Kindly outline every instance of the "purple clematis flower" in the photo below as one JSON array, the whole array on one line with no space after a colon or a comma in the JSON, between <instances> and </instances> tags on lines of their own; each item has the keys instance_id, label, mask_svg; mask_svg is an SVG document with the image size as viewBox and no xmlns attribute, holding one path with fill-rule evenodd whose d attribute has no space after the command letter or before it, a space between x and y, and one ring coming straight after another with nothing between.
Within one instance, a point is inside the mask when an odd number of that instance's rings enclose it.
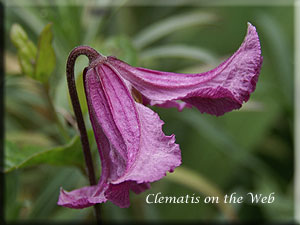
<instances>
[{"instance_id":1,"label":"purple clematis flower","mask_svg":"<svg viewBox=\"0 0 300 225\"><path fill-rule=\"evenodd\" d=\"M213 70L199 74L184 74L165 72L133 67L114 57L107 57L100 55L94 60L90 64L84 71L84 78L85 90L90 118L94 132L102 164L102 174L97 185L85 187L68 192L61 189L58 204L62 206L73 208L83 208L109 200L120 207L130 207L129 190L139 193L149 188L149 183L159 180L181 164L181 155L179 147L175 142L175 135L167 136L162 131L163 122L155 112L148 108L144 104L156 105L162 107L177 107L180 111L185 107L197 107L200 112L204 112L218 116L230 111L241 107L243 102L248 101L250 95L255 89L262 63L260 43L255 27L248 23L248 29L246 37L238 50L229 58ZM139 102L134 100L139 96Z\"/></svg>"}]
</instances>

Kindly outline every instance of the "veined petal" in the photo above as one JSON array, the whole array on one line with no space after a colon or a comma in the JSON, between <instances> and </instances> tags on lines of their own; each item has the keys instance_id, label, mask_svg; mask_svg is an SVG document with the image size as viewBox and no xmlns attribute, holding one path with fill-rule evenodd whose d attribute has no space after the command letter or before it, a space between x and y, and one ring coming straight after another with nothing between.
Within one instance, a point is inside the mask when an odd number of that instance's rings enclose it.
<instances>
[{"instance_id":1,"label":"veined petal","mask_svg":"<svg viewBox=\"0 0 300 225\"><path fill-rule=\"evenodd\" d=\"M58 203L57 202L58 205L66 207L79 209L91 206L97 203L100 203L108 201L104 195L104 191L105 191L107 187L103 189L100 193L96 194L99 187L97 186L87 186L89 187L85 187L68 192L64 190L61 187Z\"/></svg>"},{"instance_id":2,"label":"veined petal","mask_svg":"<svg viewBox=\"0 0 300 225\"><path fill-rule=\"evenodd\" d=\"M106 202L107 200L104 193L108 188L107 180L116 173L114 169L122 168L121 162L117 168L111 162L112 159L110 158L111 146L107 138L104 134L100 125L97 120L95 112L91 106L90 97L89 93L87 93L88 105L90 110L89 111L91 123L93 124L93 128L98 149L100 155L101 163L102 170L100 179L97 185L85 187L68 192L61 188L58 203L58 205L71 208L76 208L78 209L88 207L98 203Z\"/></svg>"},{"instance_id":3,"label":"veined petal","mask_svg":"<svg viewBox=\"0 0 300 225\"><path fill-rule=\"evenodd\" d=\"M131 190L138 194L144 191L149 188L151 186L147 183L138 184L134 181L126 181L119 184L110 184L108 189L105 192L105 196L112 202L122 208L128 208L130 205L129 195L129 191Z\"/></svg>"},{"instance_id":4,"label":"veined petal","mask_svg":"<svg viewBox=\"0 0 300 225\"><path fill-rule=\"evenodd\" d=\"M110 151L101 161L107 163L110 171L109 175L107 179L110 183L117 184L127 181L135 181L138 183L152 182L161 178L165 175L167 171L171 171L181 163L181 159L179 147L175 142L175 136L165 136L162 130L162 122L156 113L140 104L134 101L125 83L119 75L115 68L108 64L104 63L87 71L86 78L86 90L88 99L88 103L92 125L97 139L98 131L100 127L110 144ZM100 143L103 137L98 139ZM99 149L102 146L98 145ZM99 128L95 129L97 125Z\"/></svg>"},{"instance_id":5,"label":"veined petal","mask_svg":"<svg viewBox=\"0 0 300 225\"><path fill-rule=\"evenodd\" d=\"M152 106L154 105L159 107L168 108L173 108L173 107L178 109L178 111L182 111L185 108L192 108L192 105L185 102L179 102L175 100L169 101L160 102L158 101L152 101L154 100L150 101L150 105Z\"/></svg>"},{"instance_id":6,"label":"veined petal","mask_svg":"<svg viewBox=\"0 0 300 225\"><path fill-rule=\"evenodd\" d=\"M195 74L184 74L158 71L133 67L113 57L108 57L108 63L114 67L122 77L131 83L141 94L155 102L166 102L176 100L181 100L197 107L201 112L205 112L216 115L221 115L231 110L240 108L243 102L248 101L250 95L255 89L259 74L262 62L260 43L255 27L248 23L248 29L246 37L238 50L229 58L214 69L205 73Z\"/></svg>"},{"instance_id":7,"label":"veined petal","mask_svg":"<svg viewBox=\"0 0 300 225\"><path fill-rule=\"evenodd\" d=\"M80 193L82 201L87 205L92 203L95 197L104 196L104 200L109 200L121 207L129 207L129 190L139 193L149 188L148 182L156 181L164 176L167 171L173 171L175 167L180 166L181 160L179 146L175 143L175 139L174 135L166 137L162 131L162 122L156 113L140 104L135 102L128 88L126 83L118 74L113 66L103 63L87 70L85 77L85 88L89 112L91 121L100 155L102 167L102 174L97 188L93 191L92 195ZM68 197L72 200L70 192ZM85 199L85 195L90 195L86 198Z\"/></svg>"},{"instance_id":8,"label":"veined petal","mask_svg":"<svg viewBox=\"0 0 300 225\"><path fill-rule=\"evenodd\" d=\"M110 146L101 161L108 165L109 169L109 174L107 179L114 180L122 176L126 171L134 162L139 149L140 137L140 128L138 116L135 108L135 104L126 86L121 79L117 76L113 70L104 64L101 64L88 70L86 76L86 92L90 117L100 152L102 151L101 146L102 138L107 139Z\"/></svg>"},{"instance_id":9,"label":"veined petal","mask_svg":"<svg viewBox=\"0 0 300 225\"><path fill-rule=\"evenodd\" d=\"M134 180L138 183L151 182L158 180L165 176L167 171L172 172L175 168L181 164L181 155L179 145L175 143L175 135L167 136L162 132L162 126L164 123L155 112L150 109L139 103L136 103L136 106L140 120L141 126L141 140L139 153L136 160L134 165L126 172L124 176L111 183L115 184L130 180Z\"/></svg>"},{"instance_id":10,"label":"veined petal","mask_svg":"<svg viewBox=\"0 0 300 225\"><path fill-rule=\"evenodd\" d=\"M175 100L167 101L159 101L151 100L146 97L136 90L127 80L123 79L127 86L131 92L134 98L135 100L136 98L136 102L142 103L144 105L157 106L165 108L173 108L173 107L178 109L178 111L182 111L185 108L192 108L192 105L189 104L185 102Z\"/></svg>"},{"instance_id":11,"label":"veined petal","mask_svg":"<svg viewBox=\"0 0 300 225\"><path fill-rule=\"evenodd\" d=\"M147 98L144 96L142 96L142 103L145 105L156 106L164 108L177 108L179 112L180 111L181 111L185 108L192 108L192 105L185 102L175 100L167 101L159 101L151 100Z\"/></svg>"}]
</instances>

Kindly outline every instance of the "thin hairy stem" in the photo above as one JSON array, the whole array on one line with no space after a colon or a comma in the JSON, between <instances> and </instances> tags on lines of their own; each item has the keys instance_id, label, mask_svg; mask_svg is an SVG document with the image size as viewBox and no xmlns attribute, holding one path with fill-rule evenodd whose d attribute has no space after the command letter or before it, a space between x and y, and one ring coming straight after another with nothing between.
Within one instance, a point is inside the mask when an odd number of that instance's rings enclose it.
<instances>
[{"instance_id":1,"label":"thin hairy stem","mask_svg":"<svg viewBox=\"0 0 300 225\"><path fill-rule=\"evenodd\" d=\"M96 59L101 56L96 50L87 46L80 46L73 49L68 57L66 69L69 92L78 127L80 133L80 137L82 145L85 161L87 167L87 171L89 179L90 185L96 185L96 179L93 164L88 137L84 121L80 104L77 92L75 80L74 71L75 62L78 56L83 55L87 56L89 60L89 65ZM100 204L94 205L96 217L98 224L100 221Z\"/></svg>"}]
</instances>

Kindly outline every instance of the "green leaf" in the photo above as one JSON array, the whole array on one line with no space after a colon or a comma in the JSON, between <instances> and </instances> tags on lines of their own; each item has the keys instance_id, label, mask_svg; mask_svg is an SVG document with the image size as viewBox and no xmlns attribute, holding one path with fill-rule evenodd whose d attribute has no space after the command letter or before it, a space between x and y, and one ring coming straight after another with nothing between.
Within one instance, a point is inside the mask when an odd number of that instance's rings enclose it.
<instances>
[{"instance_id":1,"label":"green leaf","mask_svg":"<svg viewBox=\"0 0 300 225\"><path fill-rule=\"evenodd\" d=\"M37 165L47 163L45 164L64 166L77 166L81 168L85 167L83 164L84 162L83 157L82 148L79 136L75 136L68 144L48 149L36 146L25 146L21 148L16 145L12 142L6 141L5 146L5 167L4 172L9 172L19 168L23 168ZM89 138L92 138L92 132L89 132Z\"/></svg>"},{"instance_id":2,"label":"green leaf","mask_svg":"<svg viewBox=\"0 0 300 225\"><path fill-rule=\"evenodd\" d=\"M11 29L10 36L11 39L18 51L19 62L20 62L22 70L23 73L33 78L34 76L34 72L35 58L37 53L37 49L36 47L31 40L29 40L27 35L26 33L20 25L16 24L14 24Z\"/></svg>"},{"instance_id":3,"label":"green leaf","mask_svg":"<svg viewBox=\"0 0 300 225\"><path fill-rule=\"evenodd\" d=\"M18 53L19 59L23 73L28 76L43 83L47 82L49 77L53 71L55 67L56 63L56 59L54 50L52 46L53 33L51 29L52 25L50 22L49 24L45 26L39 37L38 44L37 48L32 41L28 37L26 33L20 25L16 24L13 25L11 31L10 36L13 43L17 49Z\"/></svg>"},{"instance_id":4,"label":"green leaf","mask_svg":"<svg viewBox=\"0 0 300 225\"><path fill-rule=\"evenodd\" d=\"M52 46L53 34L51 29L52 25L52 23L50 23L45 26L39 37L38 45L38 49L36 57L35 74L35 79L40 81L44 83L45 82L47 81L49 77L52 73L55 67L56 61L55 53L53 48Z\"/></svg>"},{"instance_id":5,"label":"green leaf","mask_svg":"<svg viewBox=\"0 0 300 225\"><path fill-rule=\"evenodd\" d=\"M201 25L209 24L214 22L218 18L214 14L200 11L202 12L196 12L173 16L166 19L153 24L143 30L135 37L133 42L136 47L140 49L161 38L177 30L185 28L190 26Z\"/></svg>"}]
</instances>

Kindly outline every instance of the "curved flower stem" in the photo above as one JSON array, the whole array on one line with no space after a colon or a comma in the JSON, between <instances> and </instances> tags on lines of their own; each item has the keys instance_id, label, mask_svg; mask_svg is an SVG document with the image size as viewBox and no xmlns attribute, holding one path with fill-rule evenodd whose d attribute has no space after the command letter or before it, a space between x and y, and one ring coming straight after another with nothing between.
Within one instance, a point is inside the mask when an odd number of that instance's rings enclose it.
<instances>
[{"instance_id":1,"label":"curved flower stem","mask_svg":"<svg viewBox=\"0 0 300 225\"><path fill-rule=\"evenodd\" d=\"M97 58L102 56L95 50L87 46L80 46L73 49L69 55L66 68L68 86L72 104L75 115L77 121L78 127L80 133L80 137L83 149L84 156L88 174L90 185L96 185L96 181L94 169L93 164L88 137L83 117L77 92L74 74L74 68L75 62L78 56L83 55L87 56L89 59L89 65ZM97 221L100 222L100 204L94 205L96 217Z\"/></svg>"}]
</instances>

